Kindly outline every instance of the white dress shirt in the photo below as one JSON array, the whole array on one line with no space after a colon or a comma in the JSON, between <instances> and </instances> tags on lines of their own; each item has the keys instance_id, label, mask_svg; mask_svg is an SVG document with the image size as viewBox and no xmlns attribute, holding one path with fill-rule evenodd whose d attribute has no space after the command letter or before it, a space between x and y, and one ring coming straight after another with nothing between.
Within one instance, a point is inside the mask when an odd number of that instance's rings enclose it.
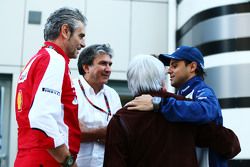
<instances>
[{"instance_id":1,"label":"white dress shirt","mask_svg":"<svg viewBox=\"0 0 250 167\"><path fill-rule=\"evenodd\" d=\"M108 125L108 123L114 113L115 114L121 107L121 102L118 93L112 88L106 85L105 84L103 88L99 93L95 94L94 90L87 82L83 77L84 76L80 76L74 80L74 84L79 105L78 108L78 115L79 121L85 124L89 128L96 128L106 126ZM80 149L77 160L76 160L78 167L102 167L103 165L104 149L104 145L96 142L85 142L81 144ZM111 112L111 116L108 117L108 114L101 111L95 108L86 98L78 82L79 79L84 88L85 93L89 100L96 106L108 112L108 110L104 96L105 95L107 97Z\"/></svg>"}]
</instances>

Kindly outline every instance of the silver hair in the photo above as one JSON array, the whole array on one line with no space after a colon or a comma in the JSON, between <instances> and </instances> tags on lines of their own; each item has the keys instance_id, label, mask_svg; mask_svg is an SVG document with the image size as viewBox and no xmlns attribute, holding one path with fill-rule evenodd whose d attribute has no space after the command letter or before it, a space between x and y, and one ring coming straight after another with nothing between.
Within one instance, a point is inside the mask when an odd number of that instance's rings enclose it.
<instances>
[{"instance_id":1,"label":"silver hair","mask_svg":"<svg viewBox=\"0 0 250 167\"><path fill-rule=\"evenodd\" d=\"M131 92L133 96L139 95L143 93L147 93L151 91L158 91L162 88L166 78L165 72L165 68L162 62L156 58L150 55L139 55L135 57L134 57L130 63L128 67L127 76L128 83L128 87Z\"/></svg>"},{"instance_id":2,"label":"silver hair","mask_svg":"<svg viewBox=\"0 0 250 167\"><path fill-rule=\"evenodd\" d=\"M79 25L78 21L82 22L85 26L87 21L87 20L85 16L77 9L65 8L60 8L51 14L47 20L44 30L44 37L45 41L51 40L55 40L59 35L60 33L61 27L63 24L67 24L69 27L70 32L73 33L78 26Z\"/></svg>"}]
</instances>

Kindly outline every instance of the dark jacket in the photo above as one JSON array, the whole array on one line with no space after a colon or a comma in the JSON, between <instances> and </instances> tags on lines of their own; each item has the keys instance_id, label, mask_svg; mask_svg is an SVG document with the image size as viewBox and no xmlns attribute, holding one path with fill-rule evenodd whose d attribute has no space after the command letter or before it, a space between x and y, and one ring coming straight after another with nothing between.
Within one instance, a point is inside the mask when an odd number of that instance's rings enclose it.
<instances>
[{"instance_id":1,"label":"dark jacket","mask_svg":"<svg viewBox=\"0 0 250 167\"><path fill-rule=\"evenodd\" d=\"M203 147L209 147L217 152L227 159L236 156L240 151L240 145L237 137L231 130L219 125L212 123L201 125L196 125L189 123L174 123L167 121L160 113L137 111L129 111L122 107L112 118L108 126L105 150L104 163L104 167L198 167L196 156L195 147L197 145Z\"/></svg>"}]
</instances>

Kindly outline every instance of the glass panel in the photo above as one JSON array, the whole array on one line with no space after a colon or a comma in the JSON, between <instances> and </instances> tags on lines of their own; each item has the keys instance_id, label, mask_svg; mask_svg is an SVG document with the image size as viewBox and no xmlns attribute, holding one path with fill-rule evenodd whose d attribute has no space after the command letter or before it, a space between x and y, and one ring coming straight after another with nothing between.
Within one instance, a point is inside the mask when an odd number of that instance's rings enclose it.
<instances>
[{"instance_id":1,"label":"glass panel","mask_svg":"<svg viewBox=\"0 0 250 167\"><path fill-rule=\"evenodd\" d=\"M10 117L11 105L10 107L11 101L11 90L12 82L11 83L12 77L13 76L5 74L0 74L0 167L8 167L8 163L9 153L8 151L10 143L9 142L10 121Z\"/></svg>"}]
</instances>

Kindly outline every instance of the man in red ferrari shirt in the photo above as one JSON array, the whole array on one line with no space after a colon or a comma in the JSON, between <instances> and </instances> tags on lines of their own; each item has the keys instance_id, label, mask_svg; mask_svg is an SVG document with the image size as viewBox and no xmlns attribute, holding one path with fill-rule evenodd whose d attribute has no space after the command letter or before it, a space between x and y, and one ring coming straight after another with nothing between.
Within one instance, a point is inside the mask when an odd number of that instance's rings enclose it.
<instances>
[{"instance_id":1,"label":"man in red ferrari shirt","mask_svg":"<svg viewBox=\"0 0 250 167\"><path fill-rule=\"evenodd\" d=\"M78 120L78 104L75 92L70 77L70 73L68 65L71 58L76 58L80 49L85 46L85 33L86 19L78 9L60 8L50 15L44 29L44 37L45 41L44 45L29 61L24 68L19 76L16 93L16 117L18 125L18 151L14 166L17 167L54 167L65 166L63 167L78 166L74 162L78 153L80 144L80 132Z\"/></svg>"}]
</instances>

